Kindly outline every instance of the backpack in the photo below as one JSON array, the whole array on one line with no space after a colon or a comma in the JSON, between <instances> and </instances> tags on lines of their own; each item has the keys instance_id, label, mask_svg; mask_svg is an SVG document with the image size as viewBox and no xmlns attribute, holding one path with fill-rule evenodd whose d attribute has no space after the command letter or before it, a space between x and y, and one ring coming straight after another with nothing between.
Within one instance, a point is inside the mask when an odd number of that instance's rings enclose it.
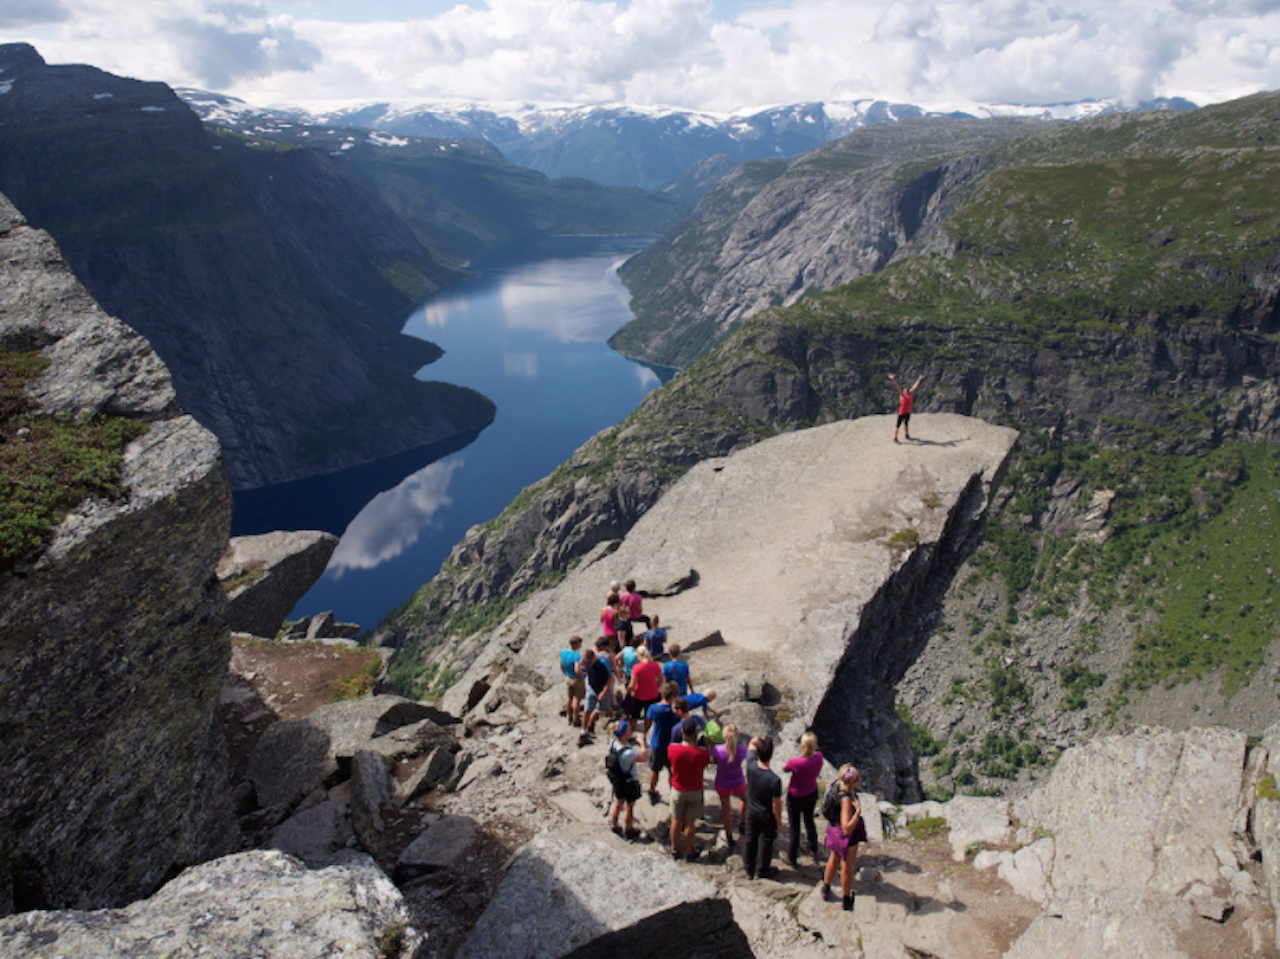
<instances>
[{"instance_id":1,"label":"backpack","mask_svg":"<svg viewBox=\"0 0 1280 959\"><path fill-rule=\"evenodd\" d=\"M840 780L835 780L829 784L823 797L821 805L821 815L830 823L839 825L842 820L842 803L845 795L840 788Z\"/></svg>"},{"instance_id":2,"label":"backpack","mask_svg":"<svg viewBox=\"0 0 1280 959\"><path fill-rule=\"evenodd\" d=\"M708 719L703 730L703 735L705 742L709 745L721 745L724 741L723 732L719 723L713 719Z\"/></svg>"},{"instance_id":3,"label":"backpack","mask_svg":"<svg viewBox=\"0 0 1280 959\"><path fill-rule=\"evenodd\" d=\"M629 778L629 772L623 769L619 759L620 755L625 749L616 749L611 745L605 757L604 762L607 776L611 784L619 787L625 784Z\"/></svg>"}]
</instances>

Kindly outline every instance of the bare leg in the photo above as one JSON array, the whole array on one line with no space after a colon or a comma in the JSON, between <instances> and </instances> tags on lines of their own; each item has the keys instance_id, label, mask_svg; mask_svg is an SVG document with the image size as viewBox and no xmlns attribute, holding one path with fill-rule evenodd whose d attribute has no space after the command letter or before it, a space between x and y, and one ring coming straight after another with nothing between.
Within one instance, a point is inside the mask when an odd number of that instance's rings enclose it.
<instances>
[{"instance_id":1,"label":"bare leg","mask_svg":"<svg viewBox=\"0 0 1280 959\"><path fill-rule=\"evenodd\" d=\"M619 817L623 803L622 799L615 799L612 807L611 818L611 828L617 831ZM629 814L628 819L630 818L630 810L628 810Z\"/></svg>"},{"instance_id":2,"label":"bare leg","mask_svg":"<svg viewBox=\"0 0 1280 959\"><path fill-rule=\"evenodd\" d=\"M850 846L848 852L841 865L841 876L842 896L847 897L851 894L852 888L852 879L857 856L857 850L855 846Z\"/></svg>"},{"instance_id":3,"label":"bare leg","mask_svg":"<svg viewBox=\"0 0 1280 959\"><path fill-rule=\"evenodd\" d=\"M691 855L695 848L696 819L689 819L685 828L685 840L686 856Z\"/></svg>"},{"instance_id":4,"label":"bare leg","mask_svg":"<svg viewBox=\"0 0 1280 959\"><path fill-rule=\"evenodd\" d=\"M720 806L721 818L727 843L732 845L733 839L732 797L726 794L722 798Z\"/></svg>"},{"instance_id":5,"label":"bare leg","mask_svg":"<svg viewBox=\"0 0 1280 959\"><path fill-rule=\"evenodd\" d=\"M671 849L673 854L679 856L681 852L680 845L680 837L682 820L677 819L673 817L671 822L670 831L670 835Z\"/></svg>"}]
</instances>

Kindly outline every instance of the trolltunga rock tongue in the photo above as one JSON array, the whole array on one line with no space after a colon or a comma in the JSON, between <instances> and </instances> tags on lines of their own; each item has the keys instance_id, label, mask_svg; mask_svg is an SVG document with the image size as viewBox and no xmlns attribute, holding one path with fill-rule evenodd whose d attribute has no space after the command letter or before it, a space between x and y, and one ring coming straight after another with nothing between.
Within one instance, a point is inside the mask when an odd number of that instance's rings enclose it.
<instances>
[{"instance_id":1,"label":"trolltunga rock tongue","mask_svg":"<svg viewBox=\"0 0 1280 959\"><path fill-rule=\"evenodd\" d=\"M691 583L676 595L652 598L645 607L671 628L671 640L686 644L719 631L724 643L695 653L690 661L698 689L750 669L760 669L782 693L794 727L783 731L787 741L811 724L836 741L860 742L828 756L871 763L876 716L891 711L892 688L916 656L928 632L928 607L967 551L977 543L987 504L1018 433L955 414L917 416L912 442L893 443L891 416L868 417L777 436L727 458L703 462L690 471L638 522L617 550L577 569L557 589L530 600L507 629L529 630L520 659L549 678L557 675L557 651L574 632L589 638L599 635L598 617L610 580L635 579L642 594L648 584ZM905 774L886 759L875 787L892 799L902 794L893 780Z\"/></svg>"}]
</instances>

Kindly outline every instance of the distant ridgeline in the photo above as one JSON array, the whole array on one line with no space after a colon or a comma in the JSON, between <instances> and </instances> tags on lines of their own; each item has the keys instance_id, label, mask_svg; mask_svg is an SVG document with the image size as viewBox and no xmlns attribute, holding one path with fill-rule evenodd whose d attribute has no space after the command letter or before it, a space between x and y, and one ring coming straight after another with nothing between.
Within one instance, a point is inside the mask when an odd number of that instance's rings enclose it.
<instances>
[{"instance_id":1,"label":"distant ridgeline","mask_svg":"<svg viewBox=\"0 0 1280 959\"><path fill-rule=\"evenodd\" d=\"M473 391L414 379L414 372L441 355L437 346L398 333L396 324L416 299L465 275L457 266L494 240L545 233L658 233L688 208L652 194L553 181L505 162L491 147L325 133L303 146L206 127L166 85L123 79L86 66L48 66L28 44L0 45L0 188L34 225L52 233L79 278L101 304L147 337L170 368L183 406L218 435L228 458L233 485L241 489L349 466L483 427L494 417L493 403Z\"/></svg>"},{"instance_id":2,"label":"distant ridgeline","mask_svg":"<svg viewBox=\"0 0 1280 959\"><path fill-rule=\"evenodd\" d=\"M956 411L1022 429L1023 441L983 549L961 571L942 611L942 627L921 661L953 648L955 659L939 659L928 683L910 674L898 689L933 789L1001 789L1054 749L1088 735L1100 722L1196 722L1189 701L1174 709L1164 684L1197 683L1194 699L1219 720L1258 732L1279 715L1269 678L1280 613L1276 439L1280 436L1277 345L1280 209L1279 95L1267 94L1192 112L1117 115L1032 131L928 119L860 133L794 161L747 163L709 193L691 219L627 268L644 337L617 337L629 354L690 365L620 425L595 437L546 480L526 490L501 516L470 534L441 572L383 626L384 636L412 647L397 669L406 687L423 689L421 676L449 675L447 639L495 620L532 586L555 581L581 554L626 530L688 466L785 430L894 408L886 373L925 378L912 431L926 437L929 411ZM712 329L747 288L755 299L797 300ZM861 277L824 293L817 278L842 271ZM958 150L944 144L953 129L966 137Z\"/></svg>"}]
</instances>

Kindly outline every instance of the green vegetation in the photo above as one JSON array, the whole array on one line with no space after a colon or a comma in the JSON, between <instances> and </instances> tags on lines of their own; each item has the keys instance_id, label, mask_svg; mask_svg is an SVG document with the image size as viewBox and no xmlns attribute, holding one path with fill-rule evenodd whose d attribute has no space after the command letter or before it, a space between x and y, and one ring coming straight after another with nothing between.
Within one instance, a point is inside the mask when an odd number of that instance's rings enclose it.
<instances>
[{"instance_id":1,"label":"green vegetation","mask_svg":"<svg viewBox=\"0 0 1280 959\"><path fill-rule=\"evenodd\" d=\"M1277 788L1277 783L1275 775L1269 774L1259 780L1257 788L1258 799L1274 801L1280 801L1280 788Z\"/></svg>"},{"instance_id":2,"label":"green vegetation","mask_svg":"<svg viewBox=\"0 0 1280 959\"><path fill-rule=\"evenodd\" d=\"M912 839L919 840L930 838L939 834L948 828L946 820L940 817L929 817L907 823L907 830Z\"/></svg>"},{"instance_id":3,"label":"green vegetation","mask_svg":"<svg viewBox=\"0 0 1280 959\"><path fill-rule=\"evenodd\" d=\"M1063 710L1079 710L1086 707L1088 691L1099 688L1105 683L1106 676L1078 664L1072 663L1059 668L1059 677L1065 693L1061 706Z\"/></svg>"},{"instance_id":4,"label":"green vegetation","mask_svg":"<svg viewBox=\"0 0 1280 959\"><path fill-rule=\"evenodd\" d=\"M351 656L355 668L351 673L336 680L333 689L333 701L357 699L370 693L382 671L382 660L375 652L367 652L362 655Z\"/></svg>"},{"instance_id":5,"label":"green vegetation","mask_svg":"<svg viewBox=\"0 0 1280 959\"><path fill-rule=\"evenodd\" d=\"M912 719L909 707L899 702L894 708L899 718L910 728L910 747L918 757L926 757L935 756L942 751L943 743L934 739L930 730L922 724L915 723Z\"/></svg>"},{"instance_id":6,"label":"green vegetation","mask_svg":"<svg viewBox=\"0 0 1280 959\"><path fill-rule=\"evenodd\" d=\"M0 351L0 572L9 569L44 546L55 526L80 502L90 496L116 500L125 494L119 483L124 446L147 431L146 424L117 417L59 418L33 416L24 390L49 364L40 353Z\"/></svg>"}]
</instances>

